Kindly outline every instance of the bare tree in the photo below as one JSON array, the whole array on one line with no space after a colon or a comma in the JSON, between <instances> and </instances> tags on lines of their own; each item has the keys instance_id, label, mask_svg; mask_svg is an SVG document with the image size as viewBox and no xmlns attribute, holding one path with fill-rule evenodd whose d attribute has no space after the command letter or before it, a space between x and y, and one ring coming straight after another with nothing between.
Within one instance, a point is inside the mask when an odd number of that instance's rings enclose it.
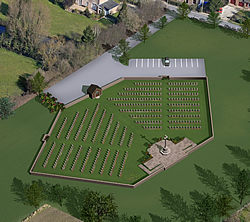
<instances>
[{"instance_id":1,"label":"bare tree","mask_svg":"<svg viewBox=\"0 0 250 222\"><path fill-rule=\"evenodd\" d=\"M128 7L126 11L122 11L120 15L121 20L125 23L126 27L126 29L130 30L131 32L135 32L139 30L142 25L142 21L139 16L134 9L129 8Z\"/></svg>"},{"instance_id":2,"label":"bare tree","mask_svg":"<svg viewBox=\"0 0 250 222\"><path fill-rule=\"evenodd\" d=\"M32 57L35 57L37 50L39 46L40 38L42 36L46 36L46 29L49 23L49 15L48 8L42 5L34 6L36 5L30 1L32 0L10 0L9 6L7 18L8 18L7 23L7 32L13 40L11 44L15 44L19 45L18 50L20 53L28 55Z\"/></svg>"}]
</instances>

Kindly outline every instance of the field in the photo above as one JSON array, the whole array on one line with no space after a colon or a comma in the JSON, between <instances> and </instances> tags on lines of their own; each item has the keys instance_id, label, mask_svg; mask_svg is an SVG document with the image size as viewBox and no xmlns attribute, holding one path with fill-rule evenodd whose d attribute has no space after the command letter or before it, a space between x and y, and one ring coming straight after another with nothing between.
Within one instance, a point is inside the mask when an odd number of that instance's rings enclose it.
<instances>
[{"instance_id":1,"label":"field","mask_svg":"<svg viewBox=\"0 0 250 222\"><path fill-rule=\"evenodd\" d=\"M35 167L34 171L38 172L83 178L129 184L135 184L139 180L144 178L147 174L137 166L142 163L143 155L147 149L149 144L156 142L157 138L163 137L166 133L170 138L181 137L187 137L194 142L198 144L212 136L210 121L206 81L202 80L160 80L156 81L148 80L145 81L125 80L110 88L105 90L100 99L93 100L89 98L69 108L62 113ZM125 152L129 152L121 176L120 173L123 163ZM143 91L143 95L126 95L129 93L135 94ZM161 127L158 129L144 129L144 127ZM201 127L201 129L186 129L186 127ZM151 117L135 117L138 115L151 115ZM171 95L182 93L189 96ZM133 139L130 147L129 144L133 133ZM196 117L186 117L182 115L191 115ZM109 122L111 122L109 131L107 131ZM179 91L180 87L187 90L183 91ZM114 171L111 169L115 161ZM115 158L118 150L119 152L117 159ZM150 94L154 94L154 96L144 96ZM179 129L180 126L185 127L185 129ZM147 108L152 112L146 112ZM172 113L172 109L177 111ZM139 109L144 111L137 112ZM100 156L98 153L100 147ZM184 121L181 123L176 121ZM91 146L91 154L89 150Z\"/></svg>"},{"instance_id":2,"label":"field","mask_svg":"<svg viewBox=\"0 0 250 222\"><path fill-rule=\"evenodd\" d=\"M240 151L249 151L250 118L249 107L250 109L249 76L250 65L248 61L249 55L250 39L239 38L232 33L219 29L207 29L189 20L175 20L149 38L146 42L139 45L129 52L133 58L159 58L167 55L171 58L205 58L206 72L208 77L213 121L215 136L214 140L197 150L182 161L164 172L159 174L135 189L130 189L118 187L36 176L31 176L28 172L41 145L42 135L49 131L49 127L55 116L33 99L15 111L18 113L7 121L1 121L0 128L1 153L0 162L0 173L3 178L0 182L1 194L0 210L0 217L2 222L13 222L20 221L32 212L34 208L24 205L16 200L17 196L10 191L11 184L15 176L26 184L38 179L53 184L58 183L72 187L71 198L67 199L62 207L56 204L45 201L49 204L78 218L80 205L79 190L88 188L106 194L113 193L119 209L119 214L126 213L130 215L141 215L149 221L157 222L161 221L159 217L171 218L175 215L186 213L180 206L170 199L170 203L177 211L166 210L160 202L161 188L167 190L172 194L179 194L189 204L193 203L189 191L207 192L211 193L211 189L204 185L197 174L194 163L204 169L210 169L217 177L224 177L230 186L230 182L222 172L222 163L235 163L243 169L248 167L243 160L232 154L226 145L231 146ZM241 208L238 202L234 200L233 204ZM237 200L237 196L233 194L232 188L231 195ZM248 196L243 203L250 201ZM173 222L182 221L173 218ZM210 182L216 182L211 177ZM205 173L202 178L207 179ZM21 194L22 189L18 190Z\"/></svg>"},{"instance_id":3,"label":"field","mask_svg":"<svg viewBox=\"0 0 250 222\"><path fill-rule=\"evenodd\" d=\"M35 61L34 60L7 50L1 48L0 51L0 70L1 68L0 75L0 93L1 97L8 96L6 95L11 95L11 96L15 94L19 95L24 91L18 87L16 83L17 83L19 75L26 74L30 74L32 73L38 68Z\"/></svg>"},{"instance_id":4,"label":"field","mask_svg":"<svg viewBox=\"0 0 250 222\"><path fill-rule=\"evenodd\" d=\"M41 4L47 7L48 7L49 11L50 20L51 20L50 24L48 24L48 31L50 36L55 35L69 35L71 31L76 32L80 34L82 34L83 30L89 25L94 26L92 25L98 24L103 27L105 26L100 22L94 21L96 20L86 18L86 17L71 13L64 10L59 6L55 5L48 0L35 0L33 1L37 4ZM4 6L2 10L0 10L0 19L6 20L4 19L6 19L8 4L9 0L2 0Z\"/></svg>"}]
</instances>

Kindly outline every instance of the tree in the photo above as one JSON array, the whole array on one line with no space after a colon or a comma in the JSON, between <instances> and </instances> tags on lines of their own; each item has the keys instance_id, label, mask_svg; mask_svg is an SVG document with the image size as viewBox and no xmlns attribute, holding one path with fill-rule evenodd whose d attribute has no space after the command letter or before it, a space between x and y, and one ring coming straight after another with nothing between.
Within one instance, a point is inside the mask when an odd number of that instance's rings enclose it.
<instances>
[{"instance_id":1,"label":"tree","mask_svg":"<svg viewBox=\"0 0 250 222\"><path fill-rule=\"evenodd\" d=\"M209 9L212 13L212 11L216 11L220 9L223 5L223 4L222 0L210 0L208 6Z\"/></svg>"},{"instance_id":2,"label":"tree","mask_svg":"<svg viewBox=\"0 0 250 222\"><path fill-rule=\"evenodd\" d=\"M132 48L129 45L130 43L124 39L122 39L117 46L111 49L110 52L111 54L112 52L112 56L115 61L118 61L119 60L122 64L127 65L128 65L129 61L129 56L128 51Z\"/></svg>"},{"instance_id":3,"label":"tree","mask_svg":"<svg viewBox=\"0 0 250 222\"><path fill-rule=\"evenodd\" d=\"M179 14L179 18L183 20L188 17L188 15L190 12L189 5L185 2L184 2L180 4L177 10L178 14Z\"/></svg>"},{"instance_id":4,"label":"tree","mask_svg":"<svg viewBox=\"0 0 250 222\"><path fill-rule=\"evenodd\" d=\"M139 31L133 38L138 41L143 41L145 43L146 40L150 37L151 33L149 30L149 28L145 23L144 25Z\"/></svg>"},{"instance_id":5,"label":"tree","mask_svg":"<svg viewBox=\"0 0 250 222\"><path fill-rule=\"evenodd\" d=\"M91 13L90 12L87 6L84 12L84 15L88 18L90 18Z\"/></svg>"},{"instance_id":6,"label":"tree","mask_svg":"<svg viewBox=\"0 0 250 222\"><path fill-rule=\"evenodd\" d=\"M161 17L158 21L158 22L155 23L156 28L163 29L167 24L167 20L166 16Z\"/></svg>"},{"instance_id":7,"label":"tree","mask_svg":"<svg viewBox=\"0 0 250 222\"><path fill-rule=\"evenodd\" d=\"M215 13L214 11L210 11L212 12L208 15L207 20L208 23L214 26L214 28L218 27L218 26L222 21L220 17L219 18L219 13Z\"/></svg>"},{"instance_id":8,"label":"tree","mask_svg":"<svg viewBox=\"0 0 250 222\"><path fill-rule=\"evenodd\" d=\"M99 222L103 221L105 219L112 219L116 218L118 213L117 210L118 206L114 203L114 198L112 194L107 195L109 196L103 195L100 196L100 192L98 192L90 191L87 195L82 208L81 212L81 216L84 221Z\"/></svg>"},{"instance_id":9,"label":"tree","mask_svg":"<svg viewBox=\"0 0 250 222\"><path fill-rule=\"evenodd\" d=\"M0 98L0 118L1 120L10 118L8 117L15 114L15 112L13 110L14 106L15 108L16 103L12 103L8 97L2 97L4 98Z\"/></svg>"},{"instance_id":10,"label":"tree","mask_svg":"<svg viewBox=\"0 0 250 222\"><path fill-rule=\"evenodd\" d=\"M66 196L65 192L65 188L61 187L61 185L60 184L56 184L52 186L50 190L50 196L52 200L56 202L61 206L62 206L62 203Z\"/></svg>"},{"instance_id":11,"label":"tree","mask_svg":"<svg viewBox=\"0 0 250 222\"><path fill-rule=\"evenodd\" d=\"M7 32L9 35L11 40L11 44L15 51L35 58L38 50L40 41L40 37L47 35L46 30L47 32L47 27L49 23L49 15L48 8L46 8L41 5L36 5L30 0L12 0L9 4L7 19L8 19L7 26Z\"/></svg>"},{"instance_id":12,"label":"tree","mask_svg":"<svg viewBox=\"0 0 250 222\"><path fill-rule=\"evenodd\" d=\"M228 216L228 217L230 216L228 212L230 210L236 209L235 208L235 207L231 205L232 199L232 197L229 197L229 196L225 194L220 194L222 195L219 195L216 201L216 203L217 215L220 217L220 221L222 222L222 217L224 216Z\"/></svg>"},{"instance_id":13,"label":"tree","mask_svg":"<svg viewBox=\"0 0 250 222\"><path fill-rule=\"evenodd\" d=\"M194 206L194 211L197 221L205 222L209 222L213 221L213 219L216 215L216 207L214 198L207 193L205 193L205 196L200 200L195 202L193 208Z\"/></svg>"},{"instance_id":14,"label":"tree","mask_svg":"<svg viewBox=\"0 0 250 222\"><path fill-rule=\"evenodd\" d=\"M96 37L95 34L90 25L88 25L83 31L83 35L81 39L82 39L82 41L86 43L93 42L94 38Z\"/></svg>"},{"instance_id":15,"label":"tree","mask_svg":"<svg viewBox=\"0 0 250 222\"><path fill-rule=\"evenodd\" d=\"M32 183L25 191L25 197L26 199L25 204L30 206L34 206L36 209L39 207L41 200L42 202L45 198L45 195L43 193L43 188L39 186L37 182L36 181L32 181Z\"/></svg>"},{"instance_id":16,"label":"tree","mask_svg":"<svg viewBox=\"0 0 250 222\"><path fill-rule=\"evenodd\" d=\"M117 20L120 24L120 22L125 22L123 21L124 17L121 17L122 14L125 15L127 14L127 1L125 0L123 0L123 3L121 8L117 17Z\"/></svg>"},{"instance_id":17,"label":"tree","mask_svg":"<svg viewBox=\"0 0 250 222\"><path fill-rule=\"evenodd\" d=\"M103 5L100 11L100 18L104 17L105 16L104 12L104 8Z\"/></svg>"},{"instance_id":18,"label":"tree","mask_svg":"<svg viewBox=\"0 0 250 222\"><path fill-rule=\"evenodd\" d=\"M39 94L43 91L46 86L46 82L44 81L45 77L40 74L42 73L38 72L37 73L33 78L32 80L31 78L31 83L32 89L34 92Z\"/></svg>"},{"instance_id":19,"label":"tree","mask_svg":"<svg viewBox=\"0 0 250 222\"><path fill-rule=\"evenodd\" d=\"M241 205L243 200L246 196L250 195L250 183L249 172L248 172L244 169L236 176L238 177L233 178L232 181L231 185L235 190L235 194L239 196L238 197L240 201L240 205Z\"/></svg>"},{"instance_id":20,"label":"tree","mask_svg":"<svg viewBox=\"0 0 250 222\"><path fill-rule=\"evenodd\" d=\"M247 18L242 22L241 27L241 31L246 37L247 39L250 35L250 19L248 18Z\"/></svg>"}]
</instances>

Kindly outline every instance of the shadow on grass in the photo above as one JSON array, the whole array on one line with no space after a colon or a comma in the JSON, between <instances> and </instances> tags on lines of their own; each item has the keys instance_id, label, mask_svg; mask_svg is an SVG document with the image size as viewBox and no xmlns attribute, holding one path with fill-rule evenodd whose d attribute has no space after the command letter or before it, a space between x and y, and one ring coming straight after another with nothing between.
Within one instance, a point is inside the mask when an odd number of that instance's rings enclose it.
<instances>
[{"instance_id":1,"label":"shadow on grass","mask_svg":"<svg viewBox=\"0 0 250 222\"><path fill-rule=\"evenodd\" d=\"M23 73L25 74L19 75L18 82L17 80L16 84L19 88L25 92L29 91L28 90L28 86L29 88L27 80L31 75L27 73Z\"/></svg>"},{"instance_id":2,"label":"shadow on grass","mask_svg":"<svg viewBox=\"0 0 250 222\"><path fill-rule=\"evenodd\" d=\"M7 16L9 7L8 4L7 4L3 2L0 4L0 11L3 15Z\"/></svg>"},{"instance_id":3,"label":"shadow on grass","mask_svg":"<svg viewBox=\"0 0 250 222\"><path fill-rule=\"evenodd\" d=\"M230 150L232 155L237 159L248 167L250 167L250 150L246 150L239 148L241 147L236 146L232 146L226 145L226 147Z\"/></svg>"},{"instance_id":4,"label":"shadow on grass","mask_svg":"<svg viewBox=\"0 0 250 222\"><path fill-rule=\"evenodd\" d=\"M149 213L149 215L151 218L152 222L170 222L172 221L168 218L164 218L154 214Z\"/></svg>"},{"instance_id":5,"label":"shadow on grass","mask_svg":"<svg viewBox=\"0 0 250 222\"><path fill-rule=\"evenodd\" d=\"M242 75L239 77L246 81L249 82L250 82L250 71L248 70L243 69L242 72L243 75Z\"/></svg>"},{"instance_id":6,"label":"shadow on grass","mask_svg":"<svg viewBox=\"0 0 250 222\"><path fill-rule=\"evenodd\" d=\"M184 201L183 197L178 194L174 194L169 191L164 189L161 186L160 191L161 197L160 201L162 205L165 209L170 211L174 214L172 218L175 221L179 220L182 221L189 222L187 221L194 222L195 222L195 218L191 206L188 205L186 201Z\"/></svg>"},{"instance_id":7,"label":"shadow on grass","mask_svg":"<svg viewBox=\"0 0 250 222\"><path fill-rule=\"evenodd\" d=\"M196 190L192 191L189 192L191 199L194 203L202 201L204 199L205 195L201 193Z\"/></svg>"},{"instance_id":8,"label":"shadow on grass","mask_svg":"<svg viewBox=\"0 0 250 222\"><path fill-rule=\"evenodd\" d=\"M193 23L194 24L195 24L201 27L202 28L210 29L214 29L214 26L206 22L205 19L203 20L202 21L195 18L189 18Z\"/></svg>"},{"instance_id":9,"label":"shadow on grass","mask_svg":"<svg viewBox=\"0 0 250 222\"><path fill-rule=\"evenodd\" d=\"M14 176L12 183L10 187L11 193L15 195L14 201L16 202L25 204L25 203L27 199L26 200L24 193L25 195L25 190L28 188L29 184L27 183L23 183L22 180L20 180L15 177Z\"/></svg>"},{"instance_id":10,"label":"shadow on grass","mask_svg":"<svg viewBox=\"0 0 250 222\"><path fill-rule=\"evenodd\" d=\"M230 195L230 193L228 185L225 179L214 174L211 170L205 169L202 168L202 167L195 165L195 168L199 177L199 179L205 186L210 188L215 195L221 194L221 193L225 194Z\"/></svg>"},{"instance_id":11,"label":"shadow on grass","mask_svg":"<svg viewBox=\"0 0 250 222\"><path fill-rule=\"evenodd\" d=\"M220 26L219 29L224 33L229 36L237 38L237 39L244 38L244 36L242 35L243 34L236 31L226 28Z\"/></svg>"}]
</instances>

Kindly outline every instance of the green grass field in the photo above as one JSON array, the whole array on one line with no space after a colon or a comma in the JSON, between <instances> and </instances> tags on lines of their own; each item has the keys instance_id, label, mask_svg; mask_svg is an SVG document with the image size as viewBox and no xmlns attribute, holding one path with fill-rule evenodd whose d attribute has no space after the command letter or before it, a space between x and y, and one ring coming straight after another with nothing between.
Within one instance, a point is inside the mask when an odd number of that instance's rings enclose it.
<instances>
[{"instance_id":1,"label":"green grass field","mask_svg":"<svg viewBox=\"0 0 250 222\"><path fill-rule=\"evenodd\" d=\"M0 70L1 68L0 75L0 93L1 97L5 97L4 96L17 94L20 95L23 91L15 84L18 80L19 75L26 74L26 73L30 74L32 73L38 68L35 61L34 60L7 50L1 48L0 51Z\"/></svg>"},{"instance_id":2,"label":"green grass field","mask_svg":"<svg viewBox=\"0 0 250 222\"><path fill-rule=\"evenodd\" d=\"M48 31L50 36L59 34L62 35L69 35L70 31L76 32L82 34L83 30L89 25L94 26L92 25L98 24L103 27L105 26L100 22L96 21L95 20L86 18L86 17L71 13L64 10L59 6L55 5L48 0L33 0L35 3L44 5L44 6L48 7L49 11L50 20L51 20L50 24L48 24ZM5 8L0 11L0 19L6 20L7 8L8 7L3 7ZM8 5L9 0L3 0L4 6Z\"/></svg>"},{"instance_id":3,"label":"green grass field","mask_svg":"<svg viewBox=\"0 0 250 222\"><path fill-rule=\"evenodd\" d=\"M212 136L209 114L205 80L177 81L173 80L143 81L126 80L104 91L100 99L92 100L89 98L69 108L62 113L45 148L40 157L34 169L35 172L38 172L99 180L121 183L133 184L148 175L137 166L143 161L139 159L143 157L142 153L147 151L148 143L154 143L154 138L164 137L165 134L172 138L179 136L188 138L196 143L199 143ZM197 85L199 96L183 96L187 98L199 98L199 107L170 107L167 103L184 103L183 101L169 101L168 98L182 98L182 96L169 96L169 87L171 82L177 83L186 82L199 83ZM161 101L108 101L108 98L148 98L145 96L119 96L118 93L123 92L130 92L123 89L126 88L140 88L161 88L161 91L152 91L162 93L162 96L150 96L149 98L161 98ZM169 124L169 120L187 120L187 118L169 118L169 114L200 114L201 118L188 118L190 120L201 120L201 124ZM163 112L131 112L125 113L118 111L121 109L161 109ZM128 103L134 104L137 103L151 103L155 104L159 103L163 106L139 106L133 107L129 106L123 107L114 105ZM87 130L95 109L99 102L100 107L94 120L85 143L83 140ZM163 118L130 118L131 114L160 114ZM170 130L168 126L185 126L183 125L194 126L202 125L202 129L197 130L187 129L176 129ZM81 133L76 141L74 139L82 119L88 108L89 112L84 123ZM94 144L92 141L104 109L107 111L95 141ZM104 144L101 143L110 118L113 113L114 115L110 130ZM162 120L162 124L136 124L135 120ZM80 145L83 145L83 150L76 164L74 171L70 170ZM128 151L128 157L121 177L118 177L125 150ZM106 155L107 148L111 151L105 167L104 173L101 176L99 173ZM90 173L98 148L101 148L101 153L96 165L94 173ZM200 112L168 112L171 108L178 109L200 109ZM89 147L93 147L85 169L81 173L81 168L85 159ZM115 154L119 149L119 155L114 170L113 175L109 176ZM68 141L66 138L75 116L78 111L79 115ZM42 167L54 141L56 145L51 155L46 167ZM74 146L66 166L65 170L61 170L72 143ZM163 85L145 86L136 86L135 82L161 83ZM62 144L66 145L55 169L53 167L55 161L60 151ZM117 122L121 123L112 146L110 145ZM162 126L162 130L146 130L141 127L146 126L153 126ZM57 136L59 131L65 118L67 118L66 124L58 140ZM122 146L119 145L125 125L127 129ZM127 146L131 133L135 134L133 140L131 147ZM127 180L131 173L137 175L137 178L133 180ZM194 103L194 101L184 101L187 103ZM132 92L141 92L137 90Z\"/></svg>"},{"instance_id":4,"label":"green grass field","mask_svg":"<svg viewBox=\"0 0 250 222\"><path fill-rule=\"evenodd\" d=\"M212 141L196 151L179 163L149 180L135 189L122 188L118 187L33 176L29 175L28 172L41 145L41 140L44 133L48 132L51 123L55 115L49 113L44 107L33 100L18 109L16 116L11 117L8 121L1 121L0 128L0 150L1 154L0 159L1 190L0 217L2 222L13 222L20 221L35 209L15 201L16 196L9 191L14 176L20 179L25 183L40 179L44 182L48 182L53 184L58 183L81 189L89 188L107 194L112 192L119 207L119 213L128 213L128 215L140 215L150 220L158 216L171 218L174 214L163 208L160 201L160 188L162 188L181 195L187 203L191 203L189 192L196 190L200 192L212 192L198 178L194 164L214 172L219 177L223 176L222 163L237 163L241 168L246 168L245 164L231 154L226 145L238 146L245 150L249 151L250 117L248 110L250 106L250 83L241 78L243 70L250 70L250 65L248 61L250 40L238 38L219 29L206 29L188 20L183 21L175 20L148 39L147 43L141 43L131 51L131 57L136 58L157 58L167 56L171 58L205 58L206 72L208 77L215 137ZM75 216L79 216L77 201L76 192L72 192L72 198L62 206L48 202L53 206L63 211L68 212ZM239 204L235 200L233 203L240 208ZM249 197L243 201L250 201ZM176 206L176 210L183 211ZM237 199L236 195L232 196ZM154 222L158 222L155 218Z\"/></svg>"}]
</instances>

